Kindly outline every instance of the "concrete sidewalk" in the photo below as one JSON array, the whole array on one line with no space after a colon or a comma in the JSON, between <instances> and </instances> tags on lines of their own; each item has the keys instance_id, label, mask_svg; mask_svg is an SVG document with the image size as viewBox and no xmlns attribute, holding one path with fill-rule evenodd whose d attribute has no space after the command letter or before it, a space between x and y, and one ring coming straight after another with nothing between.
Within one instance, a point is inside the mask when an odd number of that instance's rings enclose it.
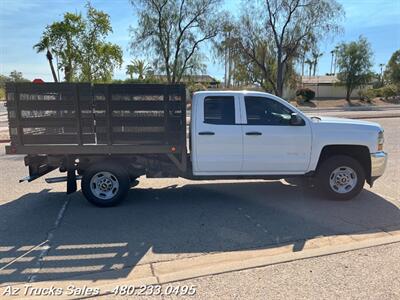
<instances>
[{"instance_id":1,"label":"concrete sidewalk","mask_svg":"<svg viewBox=\"0 0 400 300\"><path fill-rule=\"evenodd\" d=\"M372 111L333 111L335 110L328 111L324 110L308 111L302 111L308 116L328 116L345 118L356 119L366 119L389 118L396 118L400 117L400 109L392 109L394 110Z\"/></svg>"},{"instance_id":2,"label":"concrete sidewalk","mask_svg":"<svg viewBox=\"0 0 400 300\"><path fill-rule=\"evenodd\" d=\"M379 111L396 110L400 110L400 105L390 105L378 106L374 106L370 105L372 106L360 106L340 107L330 107L322 108L302 107L296 107L299 109L305 112L320 112L341 111Z\"/></svg>"}]
</instances>

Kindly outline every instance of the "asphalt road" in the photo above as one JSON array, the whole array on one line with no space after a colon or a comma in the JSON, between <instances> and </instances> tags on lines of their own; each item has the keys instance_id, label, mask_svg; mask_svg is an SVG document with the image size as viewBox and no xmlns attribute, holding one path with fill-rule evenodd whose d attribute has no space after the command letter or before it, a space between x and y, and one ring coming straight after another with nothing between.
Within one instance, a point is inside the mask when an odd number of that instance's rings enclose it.
<instances>
[{"instance_id":1,"label":"asphalt road","mask_svg":"<svg viewBox=\"0 0 400 300\"><path fill-rule=\"evenodd\" d=\"M390 154L387 172L377 181L372 189L366 185L364 191L356 198L348 202L330 202L314 192L284 181L211 181L197 182L180 179L141 179L140 184L129 192L127 200L119 207L103 209L94 207L87 203L80 192L66 196L64 183L49 185L42 179L29 183L17 183L27 172L21 156L5 156L3 146L0 152L0 284L59 279L110 270L122 270L117 273L110 273L110 280L123 278L135 265L201 255L212 252L272 248L282 242L293 245L293 251L301 251L305 241L318 236L343 235L367 231L400 230L400 169L400 136L398 132L399 118L373 119L384 126L386 135L386 149ZM292 273L293 278L277 272L275 281L287 284L290 279L296 282L296 272Z\"/></svg>"}]
</instances>

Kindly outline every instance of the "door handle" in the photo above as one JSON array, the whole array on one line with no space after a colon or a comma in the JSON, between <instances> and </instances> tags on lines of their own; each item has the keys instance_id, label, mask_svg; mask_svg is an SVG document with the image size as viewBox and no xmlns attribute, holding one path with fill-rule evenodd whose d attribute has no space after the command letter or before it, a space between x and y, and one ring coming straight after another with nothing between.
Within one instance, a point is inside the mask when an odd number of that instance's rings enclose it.
<instances>
[{"instance_id":1,"label":"door handle","mask_svg":"<svg viewBox=\"0 0 400 300\"><path fill-rule=\"evenodd\" d=\"M246 135L262 135L262 133L260 132L246 132Z\"/></svg>"},{"instance_id":2,"label":"door handle","mask_svg":"<svg viewBox=\"0 0 400 300\"><path fill-rule=\"evenodd\" d=\"M215 133L210 131L206 131L204 132L200 132L197 134L202 135L215 135Z\"/></svg>"}]
</instances>

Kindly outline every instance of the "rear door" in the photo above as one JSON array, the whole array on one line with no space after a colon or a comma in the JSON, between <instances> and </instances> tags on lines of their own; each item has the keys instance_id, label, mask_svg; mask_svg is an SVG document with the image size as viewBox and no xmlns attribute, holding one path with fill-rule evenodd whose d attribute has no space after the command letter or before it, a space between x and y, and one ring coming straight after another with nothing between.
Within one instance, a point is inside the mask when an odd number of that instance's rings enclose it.
<instances>
[{"instance_id":1,"label":"rear door","mask_svg":"<svg viewBox=\"0 0 400 300\"><path fill-rule=\"evenodd\" d=\"M195 109L194 113L196 118L195 125L192 129L193 153L193 171L195 175L217 175L241 172L243 155L243 135L240 120L239 97L235 94L202 94L196 98Z\"/></svg>"},{"instance_id":2,"label":"rear door","mask_svg":"<svg viewBox=\"0 0 400 300\"><path fill-rule=\"evenodd\" d=\"M242 99L245 110L245 118L243 126L244 136L244 148L243 173L248 174L281 174L302 173L306 172L310 160L311 146L311 127L307 120L303 118L304 124L294 126L290 124L290 119L293 112L289 107L271 97L246 95Z\"/></svg>"}]
</instances>

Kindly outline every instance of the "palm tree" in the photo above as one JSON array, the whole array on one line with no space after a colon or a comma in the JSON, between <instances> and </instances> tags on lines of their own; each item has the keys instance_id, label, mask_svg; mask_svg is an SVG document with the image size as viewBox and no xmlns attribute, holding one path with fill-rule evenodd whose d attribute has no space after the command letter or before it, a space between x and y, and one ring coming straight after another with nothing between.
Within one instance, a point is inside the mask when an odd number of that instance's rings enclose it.
<instances>
[{"instance_id":1,"label":"palm tree","mask_svg":"<svg viewBox=\"0 0 400 300\"><path fill-rule=\"evenodd\" d=\"M386 65L382 63L379 64L380 70L380 85L383 86L383 67Z\"/></svg>"},{"instance_id":2,"label":"palm tree","mask_svg":"<svg viewBox=\"0 0 400 300\"><path fill-rule=\"evenodd\" d=\"M337 74L336 73L337 59L337 55L339 51L339 46L335 46L334 50L333 50L335 55L333 69L333 75Z\"/></svg>"},{"instance_id":3,"label":"palm tree","mask_svg":"<svg viewBox=\"0 0 400 300\"><path fill-rule=\"evenodd\" d=\"M304 63L309 65L309 77L311 77L312 69L313 65L313 61L309 59L307 59L304 61L306 62Z\"/></svg>"},{"instance_id":4,"label":"palm tree","mask_svg":"<svg viewBox=\"0 0 400 300\"><path fill-rule=\"evenodd\" d=\"M330 76L331 75L333 74L333 65L335 53L335 50L331 50L330 52L332 56L331 59Z\"/></svg>"},{"instance_id":5,"label":"palm tree","mask_svg":"<svg viewBox=\"0 0 400 300\"><path fill-rule=\"evenodd\" d=\"M301 47L301 76L304 76L304 65L305 67L307 53L309 52L310 48L308 44L308 42L304 43L303 43Z\"/></svg>"},{"instance_id":6,"label":"palm tree","mask_svg":"<svg viewBox=\"0 0 400 300\"><path fill-rule=\"evenodd\" d=\"M52 63L53 58L52 54L50 50L51 47L50 43L50 39L47 37L43 37L39 42L33 46L34 50L35 48L38 54L39 53L46 51L46 57L49 63L54 81L54 82L58 82L58 81L54 67L53 62Z\"/></svg>"},{"instance_id":7,"label":"palm tree","mask_svg":"<svg viewBox=\"0 0 400 300\"><path fill-rule=\"evenodd\" d=\"M127 69L126 74L130 75L130 78L133 79L133 74L137 74L139 80L143 80L145 76L145 75L149 74L152 70L150 66L142 60L136 59L138 60L133 60L132 59L131 64L127 65Z\"/></svg>"},{"instance_id":8,"label":"palm tree","mask_svg":"<svg viewBox=\"0 0 400 300\"><path fill-rule=\"evenodd\" d=\"M312 52L312 56L313 68L313 76L317 75L316 74L316 70L319 58L322 57L323 53L322 52L320 53L316 52Z\"/></svg>"},{"instance_id":9,"label":"palm tree","mask_svg":"<svg viewBox=\"0 0 400 300\"><path fill-rule=\"evenodd\" d=\"M126 66L126 74L129 75L131 80L133 79L133 74L135 73L134 66L130 64Z\"/></svg>"}]
</instances>

